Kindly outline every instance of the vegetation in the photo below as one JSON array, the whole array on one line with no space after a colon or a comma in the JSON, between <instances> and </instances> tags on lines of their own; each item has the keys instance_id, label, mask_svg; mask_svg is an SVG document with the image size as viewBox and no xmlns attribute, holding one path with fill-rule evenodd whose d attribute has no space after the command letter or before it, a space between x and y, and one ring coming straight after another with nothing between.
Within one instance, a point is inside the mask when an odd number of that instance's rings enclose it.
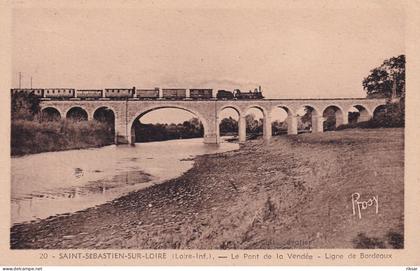
<instances>
[{"instance_id":1,"label":"vegetation","mask_svg":"<svg viewBox=\"0 0 420 271\"><path fill-rule=\"evenodd\" d=\"M181 139L203 137L204 133L204 128L200 121L196 118L191 119L180 124L159 124L161 123L153 124L143 124L139 122L137 125L135 125L136 142L143 142L160 141L176 139Z\"/></svg>"},{"instance_id":2,"label":"vegetation","mask_svg":"<svg viewBox=\"0 0 420 271\"><path fill-rule=\"evenodd\" d=\"M38 98L32 94L20 92L12 94L11 101L11 155L21 155L44 152L83 148L96 147L112 144L114 141L113 134L113 127L106 122L94 121L59 120L55 118L44 118L41 116Z\"/></svg>"},{"instance_id":3,"label":"vegetation","mask_svg":"<svg viewBox=\"0 0 420 271\"><path fill-rule=\"evenodd\" d=\"M405 55L399 55L401 56L391 58L384 61L382 65L371 70L370 75L363 80L363 86L367 93L367 98L389 98L388 103L380 108L379 109L371 120L366 123L360 124L362 126L375 128L376 127L403 127L405 123Z\"/></svg>"},{"instance_id":4,"label":"vegetation","mask_svg":"<svg viewBox=\"0 0 420 271\"><path fill-rule=\"evenodd\" d=\"M35 116L37 116L40 111L39 100L35 95L31 93L21 92L17 92L12 94L11 99L11 117L12 121L17 120L34 120Z\"/></svg>"},{"instance_id":5,"label":"vegetation","mask_svg":"<svg viewBox=\"0 0 420 271\"><path fill-rule=\"evenodd\" d=\"M402 233L390 230L386 235L380 238L376 237L369 237L364 233L359 233L356 238L352 240L354 248L359 249L374 249L378 248L385 249L383 248L404 249L404 237Z\"/></svg>"},{"instance_id":6,"label":"vegetation","mask_svg":"<svg viewBox=\"0 0 420 271\"><path fill-rule=\"evenodd\" d=\"M144 124L140 123L135 126L136 142L144 142L191 138L203 137L204 131L202 124L197 118L193 118L180 124ZM248 136L255 137L263 134L263 119L256 119L255 115L250 114L246 116L246 131ZM226 136L237 135L239 130L238 125L238 121L230 117L221 120L220 125L220 136ZM287 133L287 126L286 122L275 121L272 125L272 131L275 135Z\"/></svg>"},{"instance_id":7,"label":"vegetation","mask_svg":"<svg viewBox=\"0 0 420 271\"><path fill-rule=\"evenodd\" d=\"M369 121L361 122L349 122L349 124L339 126L336 130L341 130L349 128L372 128L389 127L387 128L394 127L404 127L405 123L405 119L404 114L405 113L404 106L404 100L403 98L397 103L392 103L382 106L378 109L376 114Z\"/></svg>"},{"instance_id":8,"label":"vegetation","mask_svg":"<svg viewBox=\"0 0 420 271\"><path fill-rule=\"evenodd\" d=\"M239 128L238 125L238 121L234 119L231 117L227 118L225 118L221 120L219 129L220 133L221 136L232 135L237 135L238 133Z\"/></svg>"},{"instance_id":9,"label":"vegetation","mask_svg":"<svg viewBox=\"0 0 420 271\"><path fill-rule=\"evenodd\" d=\"M251 137L255 137L263 134L263 119L256 119L255 115L250 114L246 116L246 133ZM222 119L220 123L220 136L233 135L237 135L239 130L238 125L238 121L231 117ZM287 123L284 121L279 121L277 120L272 123L272 135L278 135L287 133Z\"/></svg>"},{"instance_id":10,"label":"vegetation","mask_svg":"<svg viewBox=\"0 0 420 271\"><path fill-rule=\"evenodd\" d=\"M393 87L395 87L397 97L405 97L405 55L399 55L401 56L391 58L386 60L379 66L370 71L370 74L363 81L363 86L367 93L367 98L391 98L392 92Z\"/></svg>"},{"instance_id":11,"label":"vegetation","mask_svg":"<svg viewBox=\"0 0 420 271\"><path fill-rule=\"evenodd\" d=\"M48 122L44 122L18 119L12 121L11 130L11 155L20 155L44 152L94 147L98 147L111 144L114 142L113 134L110 131L110 127L104 123L96 121L89 121L77 122L69 120L65 120Z\"/></svg>"},{"instance_id":12,"label":"vegetation","mask_svg":"<svg viewBox=\"0 0 420 271\"><path fill-rule=\"evenodd\" d=\"M272 135L276 135L285 134L287 133L287 122L285 121L279 121L277 120L272 123Z\"/></svg>"}]
</instances>

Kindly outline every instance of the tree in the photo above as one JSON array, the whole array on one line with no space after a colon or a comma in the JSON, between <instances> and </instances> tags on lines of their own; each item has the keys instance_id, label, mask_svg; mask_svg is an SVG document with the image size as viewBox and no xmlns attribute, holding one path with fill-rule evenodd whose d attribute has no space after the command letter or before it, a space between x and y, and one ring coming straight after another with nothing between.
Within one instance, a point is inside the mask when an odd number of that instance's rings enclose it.
<instances>
[{"instance_id":1,"label":"tree","mask_svg":"<svg viewBox=\"0 0 420 271\"><path fill-rule=\"evenodd\" d=\"M253 114L249 114L245 116L246 126L246 132L252 134L262 134L263 128L263 121L262 119L258 120L255 119L255 115Z\"/></svg>"},{"instance_id":2,"label":"tree","mask_svg":"<svg viewBox=\"0 0 420 271\"><path fill-rule=\"evenodd\" d=\"M394 83L394 79L396 84L396 93L397 97L405 97L405 55L399 55L401 56L391 58L387 60L385 60L381 66L377 67L370 71L370 75L366 77L363 81L363 87L367 92L367 97L370 98L390 98L392 94L392 90Z\"/></svg>"},{"instance_id":3,"label":"tree","mask_svg":"<svg viewBox=\"0 0 420 271\"><path fill-rule=\"evenodd\" d=\"M298 129L301 130L309 130L312 126L312 114L313 109L307 106L305 106L304 110L305 114L304 115L300 117L300 121L298 123Z\"/></svg>"},{"instance_id":4,"label":"tree","mask_svg":"<svg viewBox=\"0 0 420 271\"><path fill-rule=\"evenodd\" d=\"M40 110L39 101L38 97L31 93L20 91L22 92L16 92L12 94L11 99L11 116L12 120L21 119L29 120L33 120L35 116Z\"/></svg>"},{"instance_id":5,"label":"tree","mask_svg":"<svg viewBox=\"0 0 420 271\"><path fill-rule=\"evenodd\" d=\"M238 133L238 121L234 119L231 117L227 118L224 118L220 123L220 134L223 135Z\"/></svg>"},{"instance_id":6,"label":"tree","mask_svg":"<svg viewBox=\"0 0 420 271\"><path fill-rule=\"evenodd\" d=\"M330 107L326 109L323 114L324 119L323 126L324 131L328 131L335 130L336 126L336 113L334 109Z\"/></svg>"},{"instance_id":7,"label":"tree","mask_svg":"<svg viewBox=\"0 0 420 271\"><path fill-rule=\"evenodd\" d=\"M384 61L382 65L372 70L371 71L370 75L363 80L363 86L367 93L368 98L384 97L387 98L399 98L397 103L394 99L389 99L386 105L382 106L382 111L377 111L369 125L375 127L403 127L405 122L405 55L399 55L401 56L391 58ZM394 89L396 97L392 96Z\"/></svg>"}]
</instances>

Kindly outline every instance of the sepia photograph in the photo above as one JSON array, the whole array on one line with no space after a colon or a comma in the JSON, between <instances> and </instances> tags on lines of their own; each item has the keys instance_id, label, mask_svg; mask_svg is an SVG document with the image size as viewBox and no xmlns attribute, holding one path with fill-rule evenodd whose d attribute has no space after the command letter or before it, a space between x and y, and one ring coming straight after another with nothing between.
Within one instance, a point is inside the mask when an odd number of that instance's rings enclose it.
<instances>
[{"instance_id":1,"label":"sepia photograph","mask_svg":"<svg viewBox=\"0 0 420 271\"><path fill-rule=\"evenodd\" d=\"M406 9L399 1L342 2L326 1L324 6L303 3L259 5L258 1L208 5L199 1L186 5L171 3L164 7L151 3L132 6L128 3L117 6L37 5L34 0L30 5L15 5L11 10L11 86L8 92L10 108L10 250L116 249L191 250L266 250L359 249L370 251L365 257L386 258L386 252L405 249L405 197ZM299 253L298 259L309 257Z\"/></svg>"}]
</instances>

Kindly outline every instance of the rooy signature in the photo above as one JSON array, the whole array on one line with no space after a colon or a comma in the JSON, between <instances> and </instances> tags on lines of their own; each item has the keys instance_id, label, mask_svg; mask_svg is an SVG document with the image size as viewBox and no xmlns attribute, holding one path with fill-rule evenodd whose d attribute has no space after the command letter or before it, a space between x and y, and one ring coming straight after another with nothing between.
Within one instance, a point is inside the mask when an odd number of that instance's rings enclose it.
<instances>
[{"instance_id":1,"label":"rooy signature","mask_svg":"<svg viewBox=\"0 0 420 271\"><path fill-rule=\"evenodd\" d=\"M374 196L368 200L366 201L359 201L360 197L360 193L353 193L351 196L353 212L353 215L356 215L356 210L359 218L360 219L362 218L361 211L366 209L371 206L375 205L376 209L376 213L377 215L379 210L378 195Z\"/></svg>"}]
</instances>

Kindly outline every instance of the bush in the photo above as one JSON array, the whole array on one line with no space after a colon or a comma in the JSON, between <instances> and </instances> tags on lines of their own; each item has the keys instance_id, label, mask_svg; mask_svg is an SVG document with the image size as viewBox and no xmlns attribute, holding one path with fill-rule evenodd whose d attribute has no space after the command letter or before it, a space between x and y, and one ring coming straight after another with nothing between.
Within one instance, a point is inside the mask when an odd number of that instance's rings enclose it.
<instances>
[{"instance_id":1,"label":"bush","mask_svg":"<svg viewBox=\"0 0 420 271\"><path fill-rule=\"evenodd\" d=\"M404 249L404 238L403 233L391 230L383 237L369 237L364 233L359 233L356 238L352 240L354 248L359 249L370 249L383 248Z\"/></svg>"},{"instance_id":2,"label":"bush","mask_svg":"<svg viewBox=\"0 0 420 271\"><path fill-rule=\"evenodd\" d=\"M381 248L385 248L385 244L384 244L383 240L382 240L378 238L369 237L364 233L359 233L356 238L355 238L352 240L354 248L359 249L370 249Z\"/></svg>"},{"instance_id":3,"label":"bush","mask_svg":"<svg viewBox=\"0 0 420 271\"><path fill-rule=\"evenodd\" d=\"M49 122L43 122L24 120L13 120L11 126L11 155L20 155L43 152L94 147L98 147L108 145L114 143L114 138L111 127L104 123L93 121L74 122L69 120L64 120Z\"/></svg>"}]
</instances>

